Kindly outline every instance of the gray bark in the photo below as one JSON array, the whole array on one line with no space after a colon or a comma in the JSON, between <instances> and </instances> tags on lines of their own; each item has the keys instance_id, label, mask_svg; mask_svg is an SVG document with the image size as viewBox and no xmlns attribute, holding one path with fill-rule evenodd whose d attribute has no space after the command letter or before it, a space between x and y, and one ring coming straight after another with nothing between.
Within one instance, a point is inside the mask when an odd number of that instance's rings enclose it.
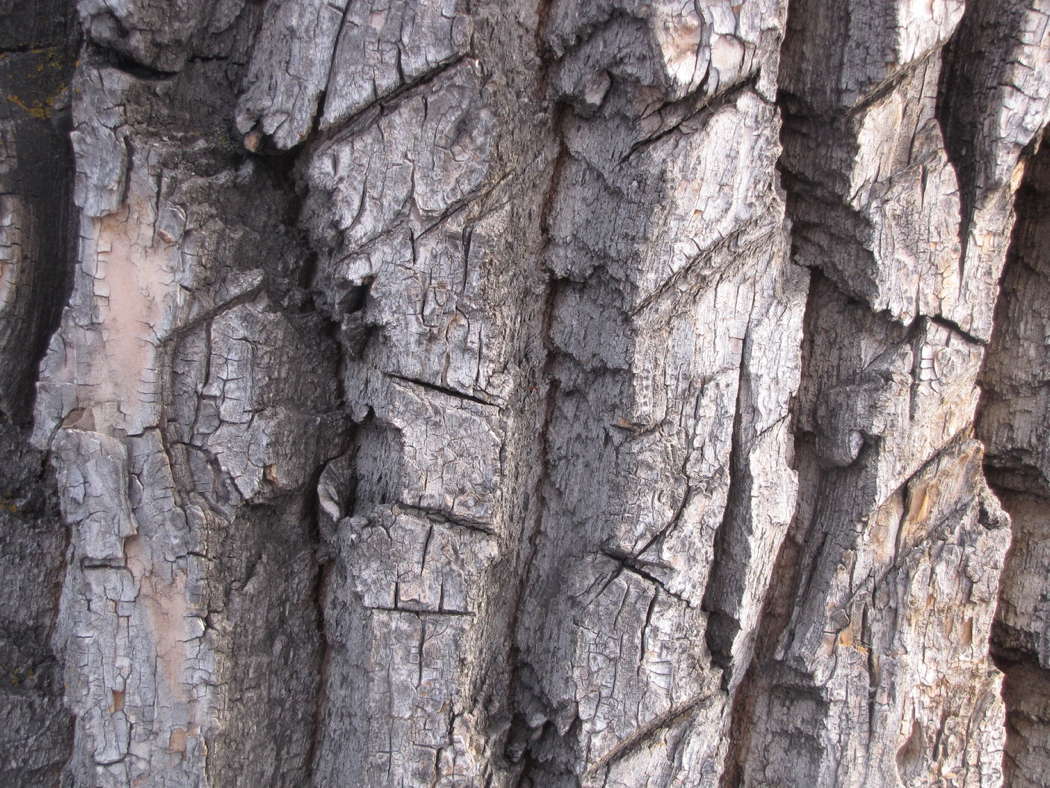
<instances>
[{"instance_id":1,"label":"gray bark","mask_svg":"<svg viewBox=\"0 0 1050 788\"><path fill-rule=\"evenodd\" d=\"M378 786L1041 785L1050 763L1050 403L1046 402L1050 159L1041 146L1050 116L1050 3L1045 0L696 0L542 0L518 3L458 0L86 0L0 3L0 82L7 100L0 118L0 563L6 603L0 624L3 778L9 784Z\"/></svg>"}]
</instances>

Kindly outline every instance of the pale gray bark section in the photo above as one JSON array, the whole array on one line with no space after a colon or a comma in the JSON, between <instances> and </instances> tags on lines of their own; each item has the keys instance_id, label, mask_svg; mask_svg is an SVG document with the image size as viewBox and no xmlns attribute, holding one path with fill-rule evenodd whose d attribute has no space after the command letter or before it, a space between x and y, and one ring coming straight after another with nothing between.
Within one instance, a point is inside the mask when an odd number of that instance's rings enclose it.
<instances>
[{"instance_id":1,"label":"pale gray bark section","mask_svg":"<svg viewBox=\"0 0 1050 788\"><path fill-rule=\"evenodd\" d=\"M551 1L441 0L78 0L83 44L70 88L73 216L41 234L41 211L15 184L0 197L0 362L15 383L1 390L0 457L14 457L0 480L34 505L16 513L4 645L24 626L54 681L4 695L11 780L62 778L67 785L657 786L688 785L994 785L1040 779L1047 753L1046 494L1044 155L1033 157L1050 113L1046 0L845 0ZM0 116L0 178L48 155L22 143L24 128ZM43 740L36 760L19 760L18 740ZM63 290L63 248L73 269Z\"/></svg>"}]
</instances>

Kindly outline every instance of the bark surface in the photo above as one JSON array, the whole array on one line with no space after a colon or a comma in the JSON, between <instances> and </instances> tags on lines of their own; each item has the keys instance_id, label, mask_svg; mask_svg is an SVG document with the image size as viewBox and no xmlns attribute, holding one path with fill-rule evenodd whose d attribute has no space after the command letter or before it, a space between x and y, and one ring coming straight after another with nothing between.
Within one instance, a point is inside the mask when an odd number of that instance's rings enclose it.
<instances>
[{"instance_id":1,"label":"bark surface","mask_svg":"<svg viewBox=\"0 0 1050 788\"><path fill-rule=\"evenodd\" d=\"M1042 785L1050 766L1050 155L1050 0L532 0L0 0L0 585L0 782L17 785L519 786Z\"/></svg>"}]
</instances>

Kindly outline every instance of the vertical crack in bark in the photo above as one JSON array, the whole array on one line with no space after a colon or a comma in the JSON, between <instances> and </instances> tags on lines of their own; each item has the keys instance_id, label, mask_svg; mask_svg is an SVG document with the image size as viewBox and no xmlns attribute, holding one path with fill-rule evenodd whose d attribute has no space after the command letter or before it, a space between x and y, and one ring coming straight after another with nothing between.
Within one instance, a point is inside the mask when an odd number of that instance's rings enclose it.
<instances>
[{"instance_id":1,"label":"vertical crack in bark","mask_svg":"<svg viewBox=\"0 0 1050 788\"><path fill-rule=\"evenodd\" d=\"M779 546L753 632L753 653L738 679L732 699L726 736L728 740L719 783L721 788L732 788L744 784L752 733L765 711L760 705L761 695L768 689L770 676L764 675L772 666L775 647L788 623L791 605L795 599L802 565L799 546L809 528L812 511L805 498L812 499L813 492L810 486L817 482L818 476L805 473L803 457L812 454L812 438L799 427L797 394L792 399L792 438L795 460L794 470L799 473L799 499L787 533ZM801 343L801 372L803 381L808 374L808 358L813 344L810 314L815 281L811 281L807 296ZM711 637L714 629L708 631L708 646L713 655L719 655L724 670L729 661L732 642ZM735 511L734 480L739 486L740 478L738 471L731 477L729 505L719 534L720 538ZM738 450L740 406L738 393L737 412L735 416L733 454ZM786 220L791 223L794 194L789 187L786 192ZM779 95L778 102L782 115L788 111L784 105L785 96ZM788 3L788 30L791 25L793 3ZM789 255L794 265L794 239L792 234ZM735 458L730 467L736 471L739 458ZM812 280L816 279L820 273L813 273ZM731 631L734 622L728 622ZM728 673L725 683L732 677Z\"/></svg>"},{"instance_id":2,"label":"vertical crack in bark","mask_svg":"<svg viewBox=\"0 0 1050 788\"><path fill-rule=\"evenodd\" d=\"M991 184L993 162L987 161L994 141L982 122L998 84L998 70L1007 64L1002 60L1008 57L1010 35L1023 26L1028 4L1027 0L1005 0L1001 3L977 2L969 3L960 23L946 46L938 91L937 116L944 136L945 150L959 181L960 217L959 237L962 244L961 260L965 260L971 231L982 194Z\"/></svg>"},{"instance_id":3,"label":"vertical crack in bark","mask_svg":"<svg viewBox=\"0 0 1050 788\"><path fill-rule=\"evenodd\" d=\"M740 628L739 621L720 607L720 597L726 593L726 586L743 583L747 556L737 555L734 543L741 539L733 532L746 526L741 520L747 515L741 509L745 504L744 497L750 497L750 480L744 477L747 472L743 443L743 410L748 404L748 384L746 379L747 339L745 335L737 380L737 391L728 464L729 481L724 515L716 533L714 543L714 559L703 605L708 617L705 639L713 662L723 670L722 687L728 691L731 687L735 667L733 663L733 645Z\"/></svg>"},{"instance_id":4,"label":"vertical crack in bark","mask_svg":"<svg viewBox=\"0 0 1050 788\"><path fill-rule=\"evenodd\" d=\"M328 703L329 662L331 657L331 646L326 624L325 603L333 556L326 554L332 549L323 547L323 536L321 531L319 506L314 503L314 515L312 519L318 554L318 568L315 583L311 597L316 617L316 626L321 638L321 648L319 657L318 684L314 716L308 750L305 756L305 776L304 785L317 785L315 777L317 756L323 734L323 726ZM317 471L314 481L319 482L322 471ZM314 490L319 486L315 483L308 488Z\"/></svg>"},{"instance_id":5,"label":"vertical crack in bark","mask_svg":"<svg viewBox=\"0 0 1050 788\"><path fill-rule=\"evenodd\" d=\"M547 507L547 488L550 458L550 432L560 384L553 374L551 366L555 353L551 332L555 304L563 281L548 273L544 296L544 306L539 330L544 354L543 363L539 366L539 385L544 386L542 418L537 434L537 473L529 499L535 513L526 538L521 541L518 574L518 587L512 609L508 635L510 669L508 683L510 697L508 714L511 719L509 734L512 738L524 725L520 694L527 691L522 680L523 659L517 639L522 608L533 577L533 567L538 551L538 545L543 533L543 522ZM551 216L569 152L564 139L560 139L549 182L543 202L539 223L542 240L537 259L545 263L550 244ZM531 786L530 769L534 762L526 751L524 763L517 774L516 785ZM521 758L521 753L510 754L509 749L521 743L507 740L499 753L516 765ZM563 107L557 114L552 127L561 135L565 112ZM542 35L538 29L537 40ZM541 15L540 30L543 23Z\"/></svg>"}]
</instances>

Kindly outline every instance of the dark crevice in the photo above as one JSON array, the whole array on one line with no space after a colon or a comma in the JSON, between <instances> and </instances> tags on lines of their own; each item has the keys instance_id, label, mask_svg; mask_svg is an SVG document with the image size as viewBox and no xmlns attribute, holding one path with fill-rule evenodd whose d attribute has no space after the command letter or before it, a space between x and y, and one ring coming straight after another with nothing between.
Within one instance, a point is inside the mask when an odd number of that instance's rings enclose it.
<instances>
[{"instance_id":1,"label":"dark crevice","mask_svg":"<svg viewBox=\"0 0 1050 788\"><path fill-rule=\"evenodd\" d=\"M337 305L340 314L344 314L349 315L365 309L368 301L370 289L375 280L375 276L368 276L363 278L359 284L348 286L346 291L340 298Z\"/></svg>"},{"instance_id":2,"label":"dark crevice","mask_svg":"<svg viewBox=\"0 0 1050 788\"><path fill-rule=\"evenodd\" d=\"M903 68L872 89L859 101L848 109L847 117L858 115L889 96L916 72L930 67L933 62L940 56L941 49L938 45L915 60L911 61Z\"/></svg>"},{"instance_id":3,"label":"dark crevice","mask_svg":"<svg viewBox=\"0 0 1050 788\"><path fill-rule=\"evenodd\" d=\"M705 85L699 87L688 96L658 110L686 108L682 117L664 129L643 139L636 141L620 160L622 165L639 152L658 143L668 136L681 130L682 126L702 116L713 117L719 109L737 100L741 93L754 89L759 77L758 73L729 86L713 96L704 95ZM697 130L690 130L689 134L694 134Z\"/></svg>"},{"instance_id":4,"label":"dark crevice","mask_svg":"<svg viewBox=\"0 0 1050 788\"><path fill-rule=\"evenodd\" d=\"M438 63L431 69L412 81L400 85L344 118L327 126L319 125L316 131L308 138L311 148L315 149L331 141L347 139L373 123L376 117L390 114L409 96L422 92L425 87L467 60L468 54L458 54L450 59ZM318 109L319 124L324 111Z\"/></svg>"},{"instance_id":5,"label":"dark crevice","mask_svg":"<svg viewBox=\"0 0 1050 788\"><path fill-rule=\"evenodd\" d=\"M458 528L491 536L497 536L496 532L490 523L453 515L448 511L432 507L418 506L399 502L394 505L394 511L400 511L454 528Z\"/></svg>"},{"instance_id":6,"label":"dark crevice","mask_svg":"<svg viewBox=\"0 0 1050 788\"><path fill-rule=\"evenodd\" d=\"M550 453L550 431L559 391L559 382L551 375L550 330L554 304L560 285L560 280L552 278L548 281L546 305L543 316L542 333L547 350L542 383L547 387L543 402L543 419L538 434L539 447L537 452L539 467L533 491L529 498L533 508L534 518L521 549L519 580L513 601L511 619L508 629L510 640L510 673L508 684L511 695L511 714L513 723L502 749L502 756L512 764L522 764L516 784L525 788L535 783L530 775L541 774L540 765L532 753L533 734L521 711L523 697L532 698L540 694L539 681L526 682L523 677L531 674L531 668L522 654L518 643L520 619L526 596L533 583L534 566L543 532L544 515L547 508L547 493ZM560 164L556 164L552 180L552 193L556 187L561 169ZM549 205L553 198L549 198L545 205Z\"/></svg>"},{"instance_id":7,"label":"dark crevice","mask_svg":"<svg viewBox=\"0 0 1050 788\"><path fill-rule=\"evenodd\" d=\"M99 64L111 67L121 71L139 80L156 82L161 81L170 81L179 75L179 71L165 71L148 66L117 50L100 44L94 41L87 41L86 46L86 51L89 56L94 58Z\"/></svg>"},{"instance_id":8,"label":"dark crevice","mask_svg":"<svg viewBox=\"0 0 1050 788\"><path fill-rule=\"evenodd\" d=\"M649 571L647 563L640 560L635 556L624 551L606 547L601 549L599 553L617 563L618 569L606 582L603 590L624 571L629 572L652 584L661 591L688 607L692 607L691 603L684 597L667 589L663 581Z\"/></svg>"},{"instance_id":9,"label":"dark crevice","mask_svg":"<svg viewBox=\"0 0 1050 788\"><path fill-rule=\"evenodd\" d=\"M9 316L0 339L0 418L6 418L28 430L31 425L37 377L51 337L58 328L63 309L73 288L74 262L79 241L77 229L77 210L73 200L73 152L68 135L72 127L71 114L67 108L48 119L17 118L12 125L18 165L0 177L0 191L20 200L30 215L31 222L21 242L21 253L27 269L19 274L18 295L19 304ZM63 55L45 67L37 63L11 64L0 71L0 84L10 92L26 93L34 77L25 73L46 70L49 83L39 86L44 92L71 80L76 41L67 43ZM21 325L13 326L15 319L21 319Z\"/></svg>"},{"instance_id":10,"label":"dark crevice","mask_svg":"<svg viewBox=\"0 0 1050 788\"><path fill-rule=\"evenodd\" d=\"M730 278L739 271L740 266L747 260L747 252L766 245L783 230L778 227L754 239L747 239L747 246L740 246L741 241L745 239L749 232L763 223L765 217L759 217L743 225L711 246L703 250L660 284L631 310L630 315L636 317L683 284L687 284L693 291L714 286ZM704 264L714 259L716 255L729 249L737 250L738 265L730 264L719 269L706 276L702 273L704 269Z\"/></svg>"},{"instance_id":11,"label":"dark crevice","mask_svg":"<svg viewBox=\"0 0 1050 788\"><path fill-rule=\"evenodd\" d=\"M324 88L317 99L313 127L311 137L319 132L326 107L326 98L331 87L332 77L336 70L340 47L346 25L351 13L351 2L347 2L343 9L338 28L333 41L332 49L328 56L329 62L328 72L325 78ZM398 56L400 56L400 47L397 48ZM333 5L329 7L334 9Z\"/></svg>"},{"instance_id":12,"label":"dark crevice","mask_svg":"<svg viewBox=\"0 0 1050 788\"><path fill-rule=\"evenodd\" d=\"M954 321L938 315L932 315L927 318L932 322L944 328L946 328L970 344L977 345L983 347L987 345L988 341L965 330Z\"/></svg>"},{"instance_id":13,"label":"dark crevice","mask_svg":"<svg viewBox=\"0 0 1050 788\"><path fill-rule=\"evenodd\" d=\"M1015 0L1005 0L1001 3L968 3L959 24L944 49L943 63L938 89L936 115L942 131L947 156L954 169L959 184L960 216L959 236L964 260L980 193L983 188L980 157L985 133L984 122L1000 79L1000 71L1009 64L1003 55L1010 50L1005 41L1021 26L1027 3Z\"/></svg>"},{"instance_id":14,"label":"dark crevice","mask_svg":"<svg viewBox=\"0 0 1050 788\"><path fill-rule=\"evenodd\" d=\"M542 685L522 651L519 631L522 612L529 590L534 587L535 560L538 556L548 502L548 490L551 455L550 433L561 386L554 373L555 345L552 336L555 304L566 281L549 273L545 285L543 310L540 316L538 331L542 343L543 361L539 368L539 404L542 409L536 439L537 470L531 491L526 494L526 513L531 519L517 557L517 587L514 593L508 630L510 643L508 688L510 696L508 709L511 725L500 748L501 757L513 768L518 768L516 785L525 788L542 785L550 764L537 759L535 750L540 743L551 742L554 753L564 751L566 739L548 721L541 731L534 730L527 718L527 707L548 706L543 696ZM570 111L565 105L557 105L552 127L559 136L559 147L553 163L546 193L541 203L538 225L541 236L539 260L545 263L551 244L551 217L570 154L563 135L563 124ZM536 36L539 43L546 16L542 13ZM549 58L543 58L544 68L549 67ZM547 1L541 11L550 7Z\"/></svg>"},{"instance_id":15,"label":"dark crevice","mask_svg":"<svg viewBox=\"0 0 1050 788\"><path fill-rule=\"evenodd\" d=\"M552 43L546 35L549 26L551 10L557 5L557 0L540 0L539 12L541 24L537 27L537 38L539 50L547 64L552 67L558 65L566 58L606 31L621 26L639 26L644 20L637 15L631 13L623 8L610 7L602 18L594 20L587 24L579 24L573 32L572 40Z\"/></svg>"},{"instance_id":16,"label":"dark crevice","mask_svg":"<svg viewBox=\"0 0 1050 788\"><path fill-rule=\"evenodd\" d=\"M542 55L541 62L544 68L548 69L555 58L555 54L545 40L545 36L549 23L550 12L556 0L538 0L536 14L537 22L535 34L535 41L536 51ZM545 70L542 80L543 84L549 84L549 76Z\"/></svg>"},{"instance_id":17,"label":"dark crevice","mask_svg":"<svg viewBox=\"0 0 1050 788\"><path fill-rule=\"evenodd\" d=\"M746 502L750 496L750 484L742 423L742 411L748 404L749 383L746 374L746 363L751 336L745 335L739 363L737 388L728 465L729 479L725 510L714 539L712 565L702 607L709 615L705 638L712 662L723 670L722 682L725 689L730 687L734 669L732 651L735 639L740 630L740 622L723 609L723 599L731 594L730 603L738 601L743 589L739 587L747 568L736 559L747 559L751 556L742 556L734 547L747 516Z\"/></svg>"},{"instance_id":18,"label":"dark crevice","mask_svg":"<svg viewBox=\"0 0 1050 788\"><path fill-rule=\"evenodd\" d=\"M677 528L683 521L687 507L692 500L695 492L692 486L687 484L677 508L665 526L658 531L640 548L631 556L634 560L638 560L654 546L662 543L671 531ZM681 475L686 476L684 467Z\"/></svg>"},{"instance_id":19,"label":"dark crevice","mask_svg":"<svg viewBox=\"0 0 1050 788\"><path fill-rule=\"evenodd\" d=\"M258 285L225 302L214 307L174 330L163 338L161 344L176 344L196 330L206 328L216 318L240 305L251 302L257 299L264 289L264 285Z\"/></svg>"},{"instance_id":20,"label":"dark crevice","mask_svg":"<svg viewBox=\"0 0 1050 788\"><path fill-rule=\"evenodd\" d=\"M332 646L329 640L325 609L332 566L331 550L325 544L324 534L320 522L320 513L317 497L308 495L311 516L307 519L313 526L312 537L316 546L318 565L311 597L314 608L315 625L320 638L320 651L317 674L318 686L309 747L304 760L306 777L305 784L314 786L316 760L324 730L324 722L328 706L328 683ZM323 469L318 469L314 475L312 483L307 486L308 491L318 489L318 483Z\"/></svg>"},{"instance_id":21,"label":"dark crevice","mask_svg":"<svg viewBox=\"0 0 1050 788\"><path fill-rule=\"evenodd\" d=\"M367 610L410 615L420 618L433 617L472 617L476 614L470 611L436 610L389 606L372 606L364 608Z\"/></svg>"},{"instance_id":22,"label":"dark crevice","mask_svg":"<svg viewBox=\"0 0 1050 788\"><path fill-rule=\"evenodd\" d=\"M586 776L593 776L610 765L622 759L646 744L650 740L659 733L683 722L715 698L715 694L705 693L694 697L679 705L672 708L651 720L598 759L588 771Z\"/></svg>"},{"instance_id":23,"label":"dark crevice","mask_svg":"<svg viewBox=\"0 0 1050 788\"><path fill-rule=\"evenodd\" d=\"M420 387L427 390L443 394L458 399L472 402L489 407L500 408L500 404L475 395L460 391L438 384L385 371L385 376L394 380Z\"/></svg>"}]
</instances>

